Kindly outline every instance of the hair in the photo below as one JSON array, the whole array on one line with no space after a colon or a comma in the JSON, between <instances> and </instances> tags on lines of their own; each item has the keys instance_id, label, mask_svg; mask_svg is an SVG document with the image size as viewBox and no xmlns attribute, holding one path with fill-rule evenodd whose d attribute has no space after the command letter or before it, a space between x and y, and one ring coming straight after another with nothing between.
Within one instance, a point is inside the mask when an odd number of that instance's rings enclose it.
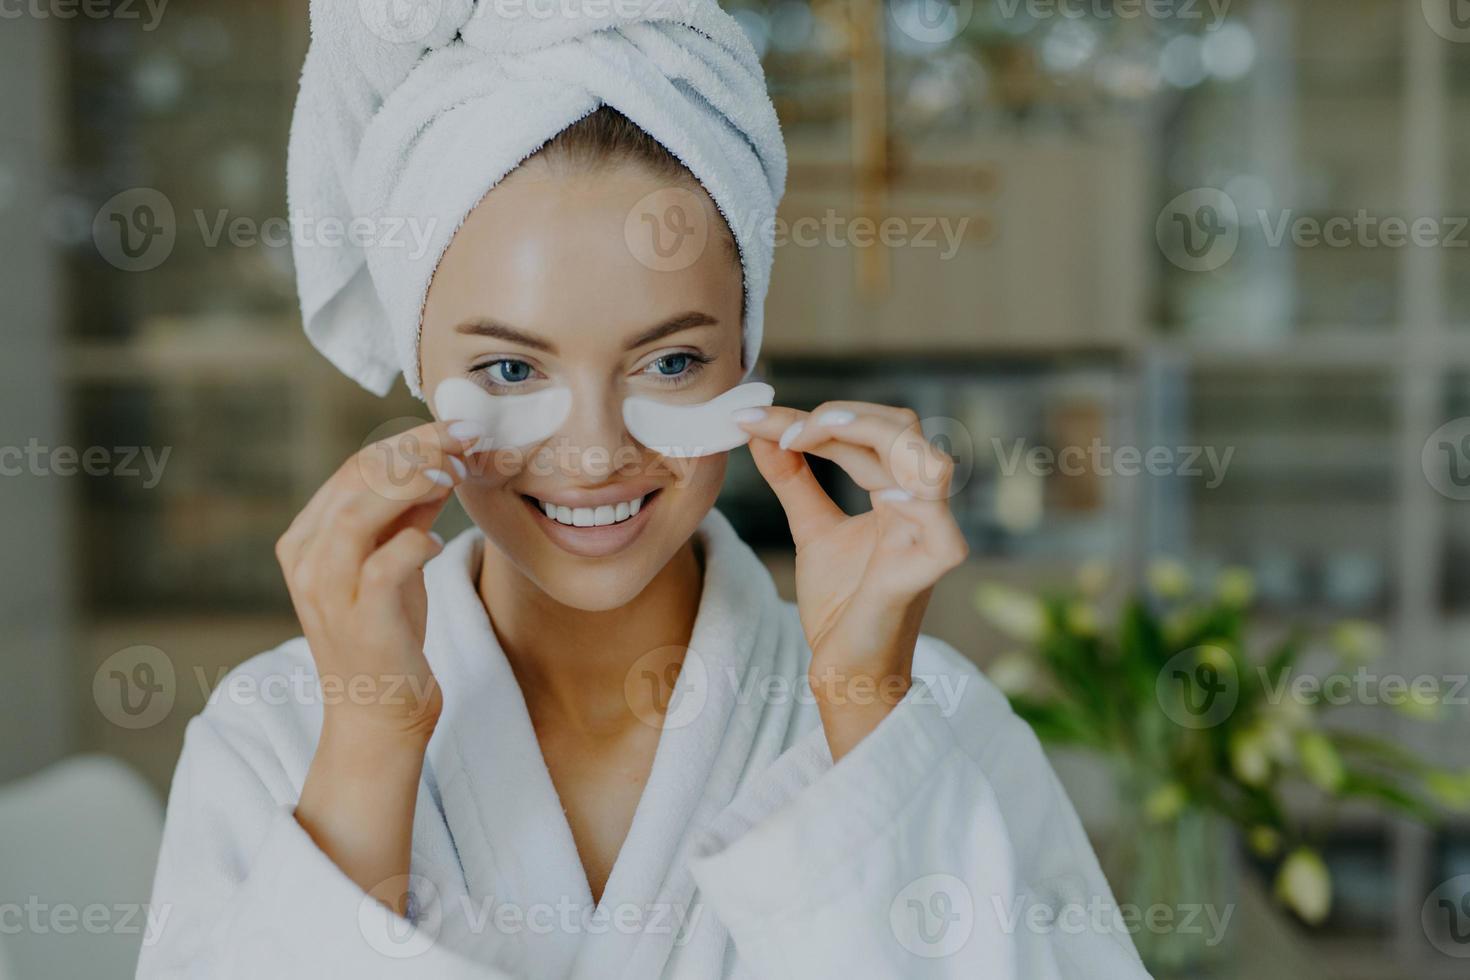
<instances>
[{"instance_id":1,"label":"hair","mask_svg":"<svg viewBox=\"0 0 1470 980\"><path fill-rule=\"evenodd\" d=\"M617 109L604 104L555 135L533 154L553 167L565 167L574 172L594 173L619 164L632 164L642 167L655 178L680 182L707 194L701 182L685 164L653 137ZM732 258L739 264L739 248L726 219L716 205L716 212L720 214L719 228Z\"/></svg>"}]
</instances>

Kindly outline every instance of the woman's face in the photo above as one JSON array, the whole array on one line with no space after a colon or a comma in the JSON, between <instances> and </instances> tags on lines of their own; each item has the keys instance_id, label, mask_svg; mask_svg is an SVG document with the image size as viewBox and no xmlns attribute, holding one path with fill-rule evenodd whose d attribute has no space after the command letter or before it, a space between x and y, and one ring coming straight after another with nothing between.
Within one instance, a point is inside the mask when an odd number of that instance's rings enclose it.
<instances>
[{"instance_id":1,"label":"woman's face","mask_svg":"<svg viewBox=\"0 0 1470 980\"><path fill-rule=\"evenodd\" d=\"M558 385L572 392L572 412L555 437L518 455L471 459L471 474L457 492L468 514L502 555L551 598L575 608L598 610L620 607L636 596L688 540L715 500L725 472L725 455L669 461L637 444L623 427L622 402L634 394L674 403L703 403L741 381L742 277L721 220L706 194L687 185L675 186L634 163L583 174L564 174L534 156L486 196L458 231L438 268L427 296L421 342L423 390L430 395L447 378L469 378L494 395L523 394ZM571 527L545 514L546 503L573 510L611 507L615 518L640 500L639 514L603 526Z\"/></svg>"}]
</instances>

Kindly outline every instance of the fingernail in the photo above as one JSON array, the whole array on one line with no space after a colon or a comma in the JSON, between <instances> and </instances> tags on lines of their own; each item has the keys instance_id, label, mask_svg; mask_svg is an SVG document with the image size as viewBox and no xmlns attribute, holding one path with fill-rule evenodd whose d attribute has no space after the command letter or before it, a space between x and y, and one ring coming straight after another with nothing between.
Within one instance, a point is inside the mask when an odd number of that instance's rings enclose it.
<instances>
[{"instance_id":1,"label":"fingernail","mask_svg":"<svg viewBox=\"0 0 1470 980\"><path fill-rule=\"evenodd\" d=\"M881 500L898 503L908 502L914 499L910 493L900 488L895 487L882 490L877 493L877 497Z\"/></svg>"},{"instance_id":2,"label":"fingernail","mask_svg":"<svg viewBox=\"0 0 1470 980\"><path fill-rule=\"evenodd\" d=\"M442 548L445 544L443 537L435 531L430 530L428 533L429 537L439 546Z\"/></svg>"},{"instance_id":3,"label":"fingernail","mask_svg":"<svg viewBox=\"0 0 1470 980\"><path fill-rule=\"evenodd\" d=\"M462 419L451 424L448 429L448 433L453 438L465 442L471 442L478 441L486 436L487 432L484 426L477 422Z\"/></svg>"},{"instance_id":4,"label":"fingernail","mask_svg":"<svg viewBox=\"0 0 1470 980\"><path fill-rule=\"evenodd\" d=\"M849 424L855 420L856 416L854 412L847 410L835 409L824 412L815 419L816 424L827 426L837 426Z\"/></svg>"},{"instance_id":5,"label":"fingernail","mask_svg":"<svg viewBox=\"0 0 1470 980\"><path fill-rule=\"evenodd\" d=\"M455 481L448 473L442 470L434 468L429 468L424 470L424 475L434 483L443 487L452 487Z\"/></svg>"},{"instance_id":6,"label":"fingernail","mask_svg":"<svg viewBox=\"0 0 1470 980\"><path fill-rule=\"evenodd\" d=\"M798 421L791 424L781 435L778 442L779 447L785 451L800 433L804 427L804 421Z\"/></svg>"},{"instance_id":7,"label":"fingernail","mask_svg":"<svg viewBox=\"0 0 1470 980\"><path fill-rule=\"evenodd\" d=\"M467 475L467 468L465 463L457 457L452 455L448 457L449 462L456 472L458 479L463 480Z\"/></svg>"},{"instance_id":8,"label":"fingernail","mask_svg":"<svg viewBox=\"0 0 1470 980\"><path fill-rule=\"evenodd\" d=\"M767 415L766 409L759 407L745 407L733 411L730 416L731 420L737 423L751 423L759 421Z\"/></svg>"}]
</instances>

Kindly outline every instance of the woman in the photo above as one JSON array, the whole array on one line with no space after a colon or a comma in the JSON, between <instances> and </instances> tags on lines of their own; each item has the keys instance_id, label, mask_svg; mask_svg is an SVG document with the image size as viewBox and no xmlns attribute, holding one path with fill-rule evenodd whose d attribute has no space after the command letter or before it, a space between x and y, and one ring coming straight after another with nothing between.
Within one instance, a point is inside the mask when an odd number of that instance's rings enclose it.
<instances>
[{"instance_id":1,"label":"woman","mask_svg":"<svg viewBox=\"0 0 1470 980\"><path fill-rule=\"evenodd\" d=\"M950 462L930 449L908 410L844 401L809 414L778 406L739 413L755 462L785 508L797 547L796 606L780 602L765 570L713 507L727 456L669 460L636 442L623 423L624 399L705 403L741 382L755 361L785 157L757 60L739 31L718 8L595 10L587 3L552 13L446 1L413 8L317 4L291 146L292 211L383 228L394 214L422 222L430 246L417 255L385 235L296 251L304 314L313 341L352 377L381 392L400 370L415 393L467 378L496 398L564 387L573 407L555 433L535 446L482 451L483 426L443 418L349 459L303 509L276 549L305 635L241 666L190 729L175 779L154 899L164 926L142 955L140 977L839 977L1136 978L1144 975L1075 815L1028 729L961 656L917 631L933 582L965 558L965 544L946 506ZM813 480L805 453L832 459L872 495L872 511L846 516ZM429 529L453 492L477 526L445 547Z\"/></svg>"}]
</instances>

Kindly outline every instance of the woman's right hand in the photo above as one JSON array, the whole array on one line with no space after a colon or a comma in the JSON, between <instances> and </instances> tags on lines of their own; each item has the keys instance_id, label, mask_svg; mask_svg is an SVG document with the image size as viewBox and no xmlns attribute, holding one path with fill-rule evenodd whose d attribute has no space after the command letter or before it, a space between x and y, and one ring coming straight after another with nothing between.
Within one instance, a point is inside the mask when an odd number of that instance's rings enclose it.
<instances>
[{"instance_id":1,"label":"woman's right hand","mask_svg":"<svg viewBox=\"0 0 1470 980\"><path fill-rule=\"evenodd\" d=\"M423 652L427 603L422 567L444 547L431 528L455 487L466 476L465 452L481 434L472 423L431 423L369 445L347 460L320 488L277 543L276 554L323 686L324 728L345 728L385 738L426 741L437 720L442 697Z\"/></svg>"},{"instance_id":2,"label":"woman's right hand","mask_svg":"<svg viewBox=\"0 0 1470 980\"><path fill-rule=\"evenodd\" d=\"M368 446L350 459L322 486L277 544L277 555L322 684L323 716L320 737L295 810L296 820L328 857L367 893L402 914L406 906L413 820L424 755L440 713L443 698L424 654L427 602L423 566L444 547L429 529L468 468L462 456L484 433L472 423L427 424Z\"/></svg>"}]
</instances>

